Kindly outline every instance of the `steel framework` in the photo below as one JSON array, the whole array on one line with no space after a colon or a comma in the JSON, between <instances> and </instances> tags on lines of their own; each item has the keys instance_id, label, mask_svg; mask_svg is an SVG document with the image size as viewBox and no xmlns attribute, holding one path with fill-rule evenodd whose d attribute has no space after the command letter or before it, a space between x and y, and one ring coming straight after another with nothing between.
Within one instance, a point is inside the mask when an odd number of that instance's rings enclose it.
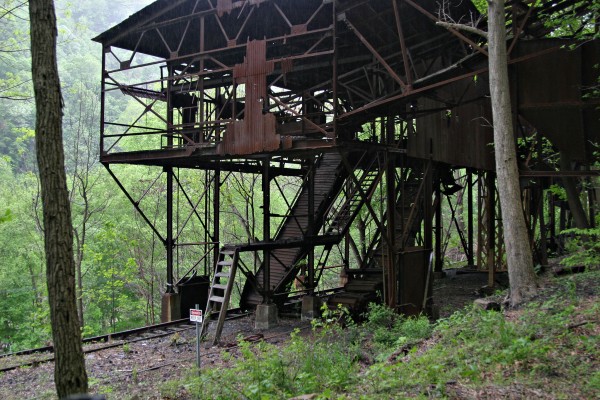
<instances>
[{"instance_id":1,"label":"steel framework","mask_svg":"<svg viewBox=\"0 0 600 400\"><path fill-rule=\"evenodd\" d=\"M244 309L271 302L281 304L293 289L311 295L328 270L331 251L339 251L343 278L373 282L372 290L382 290L385 303L412 314L430 306L433 272L443 269L443 199L466 192L466 233L462 215L457 215L450 201L451 223L457 228L468 263L494 271L501 263L501 225L496 214L487 78L487 50L473 34L440 27L437 22L468 21L478 27L486 22L470 2L446 2L442 9L435 0L158 0L94 39L103 47L101 143L101 161L166 249L167 294L176 296L176 282L198 269L211 275L222 243L223 187L237 174L260 176L262 234L234 244L243 281L240 303ZM582 88L596 80L589 66L600 61L599 43L590 41L569 52L562 41L543 39L550 31L542 22L549 17L571 12L594 24L595 18L581 1L558 0L537 2L515 1L509 3L509 51L516 128L534 127L581 167L593 163L591 141L598 140L600 129L596 100L582 98ZM124 187L119 178L119 164L152 166L158 176L142 191ZM154 185L165 185L165 214L160 225L149 216L143 202ZM522 176L540 181L541 176L596 176L591 169L553 170L540 165L524 168ZM192 246L200 248L186 273L178 271L178 250ZM538 224L544 237L556 230L544 222L539 206L532 215L541 215L542 221L532 224L532 241ZM354 305L368 297L351 294L337 300ZM466 171L462 184L448 177L456 170ZM285 203L285 212L274 210L273 197ZM294 181L299 189L292 196L285 184ZM123 105L129 105L126 113L118 112ZM565 141L566 123L571 137ZM480 188L477 196L473 176ZM166 310L165 319L175 317Z\"/></svg>"}]
</instances>

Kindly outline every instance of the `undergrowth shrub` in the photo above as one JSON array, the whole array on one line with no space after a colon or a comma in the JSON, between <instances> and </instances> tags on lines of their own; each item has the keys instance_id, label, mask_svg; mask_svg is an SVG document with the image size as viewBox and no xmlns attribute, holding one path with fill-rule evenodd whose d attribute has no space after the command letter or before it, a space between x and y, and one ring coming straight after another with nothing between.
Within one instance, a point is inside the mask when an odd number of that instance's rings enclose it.
<instances>
[{"instance_id":1,"label":"undergrowth shrub","mask_svg":"<svg viewBox=\"0 0 600 400\"><path fill-rule=\"evenodd\" d=\"M372 366L361 381L364 393L377 398L422 396L424 392L429 396L446 396L447 382L457 382L471 386L488 385L491 381L496 385L512 385L515 381L538 388L547 386L549 382L558 382L548 391L558 394L557 398L597 398L600 380L596 370L596 361L600 356L598 336L593 333L594 322L600 315L600 306L593 305L582 308L581 295L584 291L576 290L578 285L589 285L600 277L600 271L596 270L557 281L551 291L544 294L538 302L532 302L518 313L509 317L500 312L482 310L476 307L466 309L438 322L433 330L434 344L417 354L413 349L401 363L382 362ZM577 385L577 392L573 392L573 386L564 382L582 382L581 377L589 377L587 382Z\"/></svg>"},{"instance_id":2,"label":"undergrowth shrub","mask_svg":"<svg viewBox=\"0 0 600 400\"><path fill-rule=\"evenodd\" d=\"M430 336L433 330L433 326L425 316L413 317L406 317L398 314L385 305L370 303L368 311L366 315L365 329L372 333L375 346L378 353L377 358L382 359L399 347L404 347L413 345Z\"/></svg>"},{"instance_id":3,"label":"undergrowth shrub","mask_svg":"<svg viewBox=\"0 0 600 400\"><path fill-rule=\"evenodd\" d=\"M240 355L232 368L203 370L201 376L191 375L183 385L168 385L163 388L163 395L170 397L178 397L176 391L182 387L191 398L230 399L254 399L259 400L288 398L304 394L321 393L319 398L326 399L333 393L343 391L355 378L357 371L356 361L359 355L359 343L348 339L347 330L343 330L339 325L325 319L325 322L315 326L311 334L306 337L301 336L298 331L293 332L286 346L280 347L266 343L252 344L242 341L238 344Z\"/></svg>"},{"instance_id":4,"label":"undergrowth shrub","mask_svg":"<svg viewBox=\"0 0 600 400\"><path fill-rule=\"evenodd\" d=\"M371 305L364 324L359 327L347 318L344 309L326 310L323 319L315 323L312 335L306 338L295 332L286 347L277 347L264 343L257 345L242 343L238 358L230 369L205 369L201 376L194 375L183 381L165 388L165 398L255 399L283 399L315 392L318 399L455 397L457 393L445 393L451 387L468 387L477 390L481 387L505 389L514 387L542 389L556 398L599 398L600 376L597 371L597 361L600 357L600 348L595 324L600 316L600 305L591 303L589 295L598 292L597 283L600 278L600 269L553 281L551 286L543 289L537 300L509 314L472 307L458 312L434 325L424 317L408 318L397 315L385 306ZM361 371L357 360L364 360L364 351L373 351L376 362ZM415 346L418 341L432 337L424 346ZM183 386L185 396L176 396ZM343 329L338 322L343 320L347 328Z\"/></svg>"},{"instance_id":5,"label":"undergrowth shrub","mask_svg":"<svg viewBox=\"0 0 600 400\"><path fill-rule=\"evenodd\" d=\"M584 229L575 228L562 231L562 234L572 235L572 239L568 242L567 249L571 253L560 262L567 267L578 266L584 266L589 269L596 269L600 268L600 225L594 228Z\"/></svg>"}]
</instances>

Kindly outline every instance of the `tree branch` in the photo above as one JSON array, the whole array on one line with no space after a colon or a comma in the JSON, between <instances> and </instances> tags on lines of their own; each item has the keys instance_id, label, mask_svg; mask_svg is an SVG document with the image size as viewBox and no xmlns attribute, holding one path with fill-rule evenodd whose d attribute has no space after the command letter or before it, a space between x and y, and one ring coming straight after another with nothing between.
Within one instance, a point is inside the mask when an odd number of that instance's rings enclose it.
<instances>
[{"instance_id":1,"label":"tree branch","mask_svg":"<svg viewBox=\"0 0 600 400\"><path fill-rule=\"evenodd\" d=\"M484 31L473 26L455 23L453 23L440 21L435 24L442 27L448 29L453 29L460 30L478 35L486 39L488 38L488 33Z\"/></svg>"}]
</instances>

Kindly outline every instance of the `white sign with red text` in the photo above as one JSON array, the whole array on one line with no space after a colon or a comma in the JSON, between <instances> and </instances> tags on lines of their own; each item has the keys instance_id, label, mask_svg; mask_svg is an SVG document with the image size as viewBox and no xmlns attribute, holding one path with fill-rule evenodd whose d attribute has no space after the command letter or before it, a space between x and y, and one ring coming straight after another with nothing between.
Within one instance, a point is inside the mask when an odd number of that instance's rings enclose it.
<instances>
[{"instance_id":1,"label":"white sign with red text","mask_svg":"<svg viewBox=\"0 0 600 400\"><path fill-rule=\"evenodd\" d=\"M202 318L203 318L201 309L190 309L190 322L193 322L202 323Z\"/></svg>"}]
</instances>

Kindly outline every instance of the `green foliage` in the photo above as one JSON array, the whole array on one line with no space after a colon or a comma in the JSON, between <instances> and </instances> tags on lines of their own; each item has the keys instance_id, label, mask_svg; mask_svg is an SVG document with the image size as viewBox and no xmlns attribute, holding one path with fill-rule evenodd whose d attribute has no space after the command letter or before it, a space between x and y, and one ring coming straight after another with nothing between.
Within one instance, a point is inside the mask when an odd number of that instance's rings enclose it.
<instances>
[{"instance_id":1,"label":"green foliage","mask_svg":"<svg viewBox=\"0 0 600 400\"><path fill-rule=\"evenodd\" d=\"M366 318L365 329L373 334L373 341L378 351L382 353L379 358L387 357L387 353L395 351L397 347L409 347L414 345L424 339L430 337L433 330L433 326L425 316L413 317L406 317L396 313L387 306L371 303Z\"/></svg>"},{"instance_id":2,"label":"green foliage","mask_svg":"<svg viewBox=\"0 0 600 400\"><path fill-rule=\"evenodd\" d=\"M487 0L471 0L471 1L473 4L481 14L487 14Z\"/></svg>"},{"instance_id":3,"label":"green foliage","mask_svg":"<svg viewBox=\"0 0 600 400\"><path fill-rule=\"evenodd\" d=\"M435 344L421 354L409 354L409 359L400 364L377 363L370 368L361 383L361 393L366 397L411 397L425 392L433 396L446 396L446 382L458 380L462 385L477 386L492 384L498 386L513 384L517 380L521 386L538 388L542 385L546 386L546 392L561 397L595 398L598 393L598 381L593 361L600 355L597 336L575 334L570 328L574 321L591 320L598 317L598 307L578 308L578 291L574 292L575 281L558 281L558 285L543 303L531 303L518 318L509 319L500 312L482 310L475 307L454 314L438 323L434 329ZM588 287L598 280L598 272L577 275L578 285ZM584 382L590 376L590 381L583 387L577 386L578 393L573 393L571 382Z\"/></svg>"},{"instance_id":4,"label":"green foliage","mask_svg":"<svg viewBox=\"0 0 600 400\"><path fill-rule=\"evenodd\" d=\"M356 361L358 352L356 344L349 346L342 341L337 340L338 335L344 335L339 327L329 326L313 332L312 336L302 337L297 330L291 336L288 345L282 348L262 342L255 345L242 341L238 342L241 355L233 367L224 369L205 369L200 376L193 374L182 382L170 383L163 387L163 396L177 397L179 391L184 390L194 398L229 399L279 399L313 393L321 393L320 399L332 398L333 393L341 392L352 383L353 378L357 371Z\"/></svg>"},{"instance_id":5,"label":"green foliage","mask_svg":"<svg viewBox=\"0 0 600 400\"><path fill-rule=\"evenodd\" d=\"M559 199L565 201L567 201L567 197L566 190L562 186L555 184L554 184L550 186L548 190Z\"/></svg>"},{"instance_id":6,"label":"green foliage","mask_svg":"<svg viewBox=\"0 0 600 400\"><path fill-rule=\"evenodd\" d=\"M0 223L7 222L12 220L14 216L10 209L5 209L7 210L3 213L5 214L0 214Z\"/></svg>"},{"instance_id":7,"label":"green foliage","mask_svg":"<svg viewBox=\"0 0 600 400\"><path fill-rule=\"evenodd\" d=\"M571 250L571 254L562 260L561 259L561 264L569 267L576 266L584 266L597 269L600 265L600 227L584 229L573 228L563 231L562 234L568 235L572 235L572 239L569 240L567 248Z\"/></svg>"},{"instance_id":8,"label":"green foliage","mask_svg":"<svg viewBox=\"0 0 600 400\"><path fill-rule=\"evenodd\" d=\"M131 241L111 222L107 222L98 234L95 242L88 250L88 254L93 261L91 267L93 272L94 280L88 284L84 291L84 298L89 300L88 306L92 319L91 328L96 332L102 332L109 328L113 331L121 330L140 325L144 321L139 317L143 314L141 306L136 299L136 294L129 283L134 281L136 276L136 261L130 257L127 251L127 246L135 246L135 242Z\"/></svg>"},{"instance_id":9,"label":"green foliage","mask_svg":"<svg viewBox=\"0 0 600 400\"><path fill-rule=\"evenodd\" d=\"M458 312L432 326L425 318L403 318L384 306L371 305L364 325L343 330L337 321L345 314L343 309L326 310L325 317L312 335L303 337L296 331L286 346L278 347L263 343L256 345L240 343L240 358L230 354L227 358L228 367L223 369L205 368L200 376L195 373L181 381L169 382L162 387L162 395L169 398L260 399L282 399L314 392L318 399L344 399L456 397L457 392L448 393L446 388L458 386L470 390L491 389L490 398L518 387L524 397L540 391L552 398L597 398L600 391L600 377L597 371L597 361L600 356L600 348L595 330L600 311L600 305L580 297L599 294L599 270L552 281L540 295L543 300L531 303L518 313L505 314L473 307ZM351 333L358 329L371 333L373 342L379 340L393 348L401 347L403 356L401 363L390 357L381 357L390 351L382 346L375 349L375 359L382 360L359 370L356 361L372 343L364 335ZM431 338L426 345L410 348L397 339L393 341L381 333L376 337L375 332L389 330L408 338Z\"/></svg>"},{"instance_id":10,"label":"green foliage","mask_svg":"<svg viewBox=\"0 0 600 400\"><path fill-rule=\"evenodd\" d=\"M599 37L599 33L596 28L597 18L600 13L600 0L581 0L565 8L548 15L543 15L545 18L545 25L552 29L551 36L556 37L562 37L573 38L579 40L587 40ZM586 15L581 15L579 10L584 4L590 12Z\"/></svg>"}]
</instances>

